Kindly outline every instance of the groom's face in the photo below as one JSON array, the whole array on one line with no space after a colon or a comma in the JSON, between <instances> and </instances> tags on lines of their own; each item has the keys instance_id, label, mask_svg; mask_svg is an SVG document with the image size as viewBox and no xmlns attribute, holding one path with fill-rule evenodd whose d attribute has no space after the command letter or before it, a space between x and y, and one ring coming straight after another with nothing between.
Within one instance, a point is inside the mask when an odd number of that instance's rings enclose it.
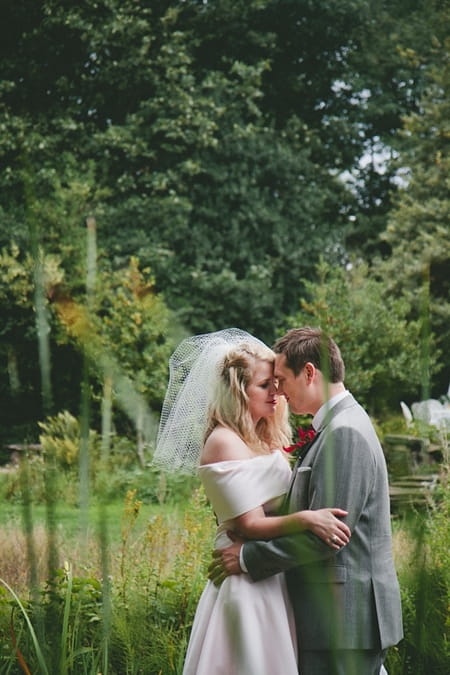
<instances>
[{"instance_id":1,"label":"groom's face","mask_svg":"<svg viewBox=\"0 0 450 675\"><path fill-rule=\"evenodd\" d=\"M309 401L308 375L306 366L296 377L293 372L286 364L286 358L284 354L277 354L275 361L274 375L278 382L278 393L285 396L291 411L296 414L307 414L311 413Z\"/></svg>"}]
</instances>

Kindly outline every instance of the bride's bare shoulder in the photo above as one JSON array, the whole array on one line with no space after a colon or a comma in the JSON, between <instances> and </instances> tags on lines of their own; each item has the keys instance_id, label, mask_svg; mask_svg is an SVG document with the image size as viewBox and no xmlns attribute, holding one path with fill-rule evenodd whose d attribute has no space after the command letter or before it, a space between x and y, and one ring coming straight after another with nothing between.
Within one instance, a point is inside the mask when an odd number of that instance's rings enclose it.
<instances>
[{"instance_id":1,"label":"bride's bare shoulder","mask_svg":"<svg viewBox=\"0 0 450 675\"><path fill-rule=\"evenodd\" d=\"M253 453L238 435L232 430L223 426L216 426L206 440L202 453L200 461L201 465L224 461L243 459L247 459L253 457Z\"/></svg>"}]
</instances>

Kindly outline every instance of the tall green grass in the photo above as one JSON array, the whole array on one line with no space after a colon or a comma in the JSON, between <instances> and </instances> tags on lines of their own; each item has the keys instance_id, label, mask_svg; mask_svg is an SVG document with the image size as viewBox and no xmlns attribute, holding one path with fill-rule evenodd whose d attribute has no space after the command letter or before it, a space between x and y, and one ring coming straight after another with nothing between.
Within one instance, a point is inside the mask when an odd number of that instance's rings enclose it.
<instances>
[{"instance_id":1,"label":"tall green grass","mask_svg":"<svg viewBox=\"0 0 450 675\"><path fill-rule=\"evenodd\" d=\"M110 576L108 580L108 605L105 606L105 581L99 573L101 569L98 540L93 532L90 558L82 557L84 549L76 545L77 535L72 539L74 559L66 561L51 577L40 584L38 603L25 589L19 596L6 580L2 582L4 590L0 595L0 641L3 646L0 658L0 673L22 673L21 663L25 663L32 675L94 673L120 675L127 673L180 673L194 611L205 581L215 522L201 491L195 491L190 503L175 516L175 510L166 511L162 508L150 517L143 512L142 504L131 491L125 500L120 520L120 538L109 547ZM74 575L74 567L80 571Z\"/></svg>"},{"instance_id":2,"label":"tall green grass","mask_svg":"<svg viewBox=\"0 0 450 675\"><path fill-rule=\"evenodd\" d=\"M24 586L19 594L7 581L0 593L0 673L14 675L25 672L20 664L25 663L32 675L63 673L70 675L99 673L113 675L133 673L174 675L180 673L196 605L205 582L215 526L214 518L202 492L199 488L182 508L168 510L163 506L147 509L132 491L125 500L115 526L116 536L109 543L110 576L108 580L109 616L105 616L105 581L102 577L98 538L94 528L90 536L91 555L83 557L83 547L78 547L76 530L65 544L74 555L50 578L39 583L38 603ZM448 486L443 483L436 500L426 511L412 512L397 519L394 524L394 550L401 586L406 637L399 646L389 650L387 664L389 675L447 675L450 661L449 639L450 571L448 546L450 522L450 500ZM36 554L41 557L40 542L36 541ZM26 552L17 558L27 565ZM3 554L0 552L0 565L3 569ZM39 535L45 537L45 528Z\"/></svg>"}]
</instances>

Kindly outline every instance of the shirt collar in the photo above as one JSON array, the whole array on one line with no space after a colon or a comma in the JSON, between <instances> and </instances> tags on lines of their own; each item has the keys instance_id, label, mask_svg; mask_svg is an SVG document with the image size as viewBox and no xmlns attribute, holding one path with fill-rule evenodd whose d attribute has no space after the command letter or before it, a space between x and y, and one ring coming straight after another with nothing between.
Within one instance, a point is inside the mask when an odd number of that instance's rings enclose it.
<instances>
[{"instance_id":1,"label":"shirt collar","mask_svg":"<svg viewBox=\"0 0 450 675\"><path fill-rule=\"evenodd\" d=\"M328 413L335 405L349 394L349 392L346 388L345 390L337 394L329 399L322 405L314 416L312 421L312 425L315 430L319 430L324 422L325 418Z\"/></svg>"}]
</instances>

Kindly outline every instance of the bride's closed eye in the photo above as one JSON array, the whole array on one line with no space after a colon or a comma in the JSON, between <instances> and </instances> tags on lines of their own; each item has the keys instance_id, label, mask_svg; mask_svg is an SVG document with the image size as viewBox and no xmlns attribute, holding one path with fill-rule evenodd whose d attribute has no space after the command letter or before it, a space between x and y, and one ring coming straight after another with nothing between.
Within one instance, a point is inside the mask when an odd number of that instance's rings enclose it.
<instances>
[{"instance_id":1,"label":"bride's closed eye","mask_svg":"<svg viewBox=\"0 0 450 675\"><path fill-rule=\"evenodd\" d=\"M278 384L277 380L271 379L266 381L265 381L259 385L261 388L266 389L273 387L276 389L278 389Z\"/></svg>"}]
</instances>

